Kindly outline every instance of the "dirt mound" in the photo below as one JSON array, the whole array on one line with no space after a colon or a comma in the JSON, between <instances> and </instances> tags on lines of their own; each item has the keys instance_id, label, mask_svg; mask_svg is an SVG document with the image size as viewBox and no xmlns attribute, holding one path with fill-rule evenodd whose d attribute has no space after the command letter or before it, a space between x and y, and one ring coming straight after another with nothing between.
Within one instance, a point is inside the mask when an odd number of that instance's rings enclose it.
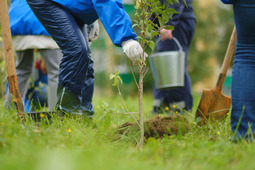
<instances>
[{"instance_id":1,"label":"dirt mound","mask_svg":"<svg viewBox=\"0 0 255 170\"><path fill-rule=\"evenodd\" d=\"M161 138L165 135L169 136L174 134L175 135L179 135L177 134L183 135L187 133L190 129L190 127L188 121L185 117L180 115L175 115L177 116L164 116L166 117L159 116L153 117L153 118L146 121L145 121L144 125L145 133L145 138L153 137L154 138ZM140 130L137 124L135 123L126 122L120 126L120 130L118 132L121 134L126 134L128 135L133 134L137 134Z\"/></svg>"}]
</instances>

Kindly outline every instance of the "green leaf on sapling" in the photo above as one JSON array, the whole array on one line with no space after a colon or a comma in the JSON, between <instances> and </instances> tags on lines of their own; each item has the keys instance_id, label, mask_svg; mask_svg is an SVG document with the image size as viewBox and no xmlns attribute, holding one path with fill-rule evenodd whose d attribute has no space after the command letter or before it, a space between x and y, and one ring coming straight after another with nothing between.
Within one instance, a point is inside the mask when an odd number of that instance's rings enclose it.
<instances>
[{"instance_id":1,"label":"green leaf on sapling","mask_svg":"<svg viewBox=\"0 0 255 170\"><path fill-rule=\"evenodd\" d=\"M151 11L154 13L162 13L162 8L158 7L154 7L156 8L152 8Z\"/></svg>"},{"instance_id":2,"label":"green leaf on sapling","mask_svg":"<svg viewBox=\"0 0 255 170\"><path fill-rule=\"evenodd\" d=\"M162 21L164 24L168 22L169 18L167 13L163 13L162 16Z\"/></svg>"},{"instance_id":3,"label":"green leaf on sapling","mask_svg":"<svg viewBox=\"0 0 255 170\"><path fill-rule=\"evenodd\" d=\"M123 84L123 81L120 76L117 76L118 81L119 79L120 84Z\"/></svg>"},{"instance_id":4,"label":"green leaf on sapling","mask_svg":"<svg viewBox=\"0 0 255 170\"><path fill-rule=\"evenodd\" d=\"M148 41L148 43L149 47L153 50L155 46L155 42L153 41Z\"/></svg>"},{"instance_id":5,"label":"green leaf on sapling","mask_svg":"<svg viewBox=\"0 0 255 170\"><path fill-rule=\"evenodd\" d=\"M115 76L114 80L114 84L113 82L112 86L117 86L117 80Z\"/></svg>"},{"instance_id":6,"label":"green leaf on sapling","mask_svg":"<svg viewBox=\"0 0 255 170\"><path fill-rule=\"evenodd\" d=\"M133 28L137 27L139 25L137 24L133 24L132 27Z\"/></svg>"},{"instance_id":7,"label":"green leaf on sapling","mask_svg":"<svg viewBox=\"0 0 255 170\"><path fill-rule=\"evenodd\" d=\"M151 34L151 38L156 37L154 36L159 35L159 32L155 31L152 31Z\"/></svg>"},{"instance_id":8,"label":"green leaf on sapling","mask_svg":"<svg viewBox=\"0 0 255 170\"><path fill-rule=\"evenodd\" d=\"M162 27L167 30L174 30L174 26L170 26L169 25Z\"/></svg>"},{"instance_id":9,"label":"green leaf on sapling","mask_svg":"<svg viewBox=\"0 0 255 170\"><path fill-rule=\"evenodd\" d=\"M183 0L183 1L187 8L188 8L188 6L186 2L186 0Z\"/></svg>"},{"instance_id":10,"label":"green leaf on sapling","mask_svg":"<svg viewBox=\"0 0 255 170\"><path fill-rule=\"evenodd\" d=\"M148 24L146 27L147 32L148 31L152 31L150 30L155 29L153 25L152 24Z\"/></svg>"},{"instance_id":11,"label":"green leaf on sapling","mask_svg":"<svg viewBox=\"0 0 255 170\"><path fill-rule=\"evenodd\" d=\"M116 76L114 74L110 74L110 80L111 80Z\"/></svg>"},{"instance_id":12,"label":"green leaf on sapling","mask_svg":"<svg viewBox=\"0 0 255 170\"><path fill-rule=\"evenodd\" d=\"M151 37L151 33L148 31L146 31L146 37Z\"/></svg>"}]
</instances>

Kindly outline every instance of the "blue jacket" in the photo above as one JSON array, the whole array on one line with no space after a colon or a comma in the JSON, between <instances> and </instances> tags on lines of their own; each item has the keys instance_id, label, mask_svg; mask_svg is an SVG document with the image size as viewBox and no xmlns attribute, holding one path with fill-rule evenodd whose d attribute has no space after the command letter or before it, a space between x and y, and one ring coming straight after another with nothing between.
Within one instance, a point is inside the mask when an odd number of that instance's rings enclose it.
<instances>
[{"instance_id":1,"label":"blue jacket","mask_svg":"<svg viewBox=\"0 0 255 170\"><path fill-rule=\"evenodd\" d=\"M9 11L9 15L11 31L12 35L44 35L49 36L48 32L46 31L34 14L28 5L26 1L27 0L12 0L11 7L10 5Z\"/></svg>"},{"instance_id":2,"label":"blue jacket","mask_svg":"<svg viewBox=\"0 0 255 170\"><path fill-rule=\"evenodd\" d=\"M51 0L59 4L64 8L74 15L85 24L90 24L94 22L98 17L101 21L108 34L115 45L120 46L121 46L121 42L130 39L135 39L136 35L132 27L132 23L130 18L129 16L125 11L122 4L122 0Z\"/></svg>"}]
</instances>

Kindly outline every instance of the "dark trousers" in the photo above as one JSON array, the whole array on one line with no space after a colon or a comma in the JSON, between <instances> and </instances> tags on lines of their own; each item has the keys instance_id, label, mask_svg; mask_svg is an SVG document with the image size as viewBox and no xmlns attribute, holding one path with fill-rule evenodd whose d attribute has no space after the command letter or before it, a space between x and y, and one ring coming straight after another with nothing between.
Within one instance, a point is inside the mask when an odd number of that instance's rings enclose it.
<instances>
[{"instance_id":1,"label":"dark trousers","mask_svg":"<svg viewBox=\"0 0 255 170\"><path fill-rule=\"evenodd\" d=\"M174 88L176 89L164 90L160 90L155 88L155 85L154 87L154 109L156 108L155 107L168 106L169 104L176 103L180 103L181 106L180 107L186 110L190 110L192 109L193 101L191 90L191 82L187 69L187 62L188 50L190 46L193 36L195 28L195 22L194 18L189 20L185 20L181 21L175 26L175 30L173 31L173 35L180 43L185 53L185 74L184 87ZM178 46L177 45L174 41L175 40L167 40L163 41L160 41L156 44L157 48L156 52L170 51L174 51L179 50Z\"/></svg>"},{"instance_id":2,"label":"dark trousers","mask_svg":"<svg viewBox=\"0 0 255 170\"><path fill-rule=\"evenodd\" d=\"M57 94L58 97L57 102L57 108L64 111L75 114L84 114L93 115L93 110L92 99L94 87L94 77L93 62L91 58L91 54L88 39L86 33L84 24L87 23L82 23L73 15L58 4L49 0L27 0L29 5L37 17L43 25L59 46L63 54L63 58L60 64L60 70L58 87Z\"/></svg>"}]
</instances>

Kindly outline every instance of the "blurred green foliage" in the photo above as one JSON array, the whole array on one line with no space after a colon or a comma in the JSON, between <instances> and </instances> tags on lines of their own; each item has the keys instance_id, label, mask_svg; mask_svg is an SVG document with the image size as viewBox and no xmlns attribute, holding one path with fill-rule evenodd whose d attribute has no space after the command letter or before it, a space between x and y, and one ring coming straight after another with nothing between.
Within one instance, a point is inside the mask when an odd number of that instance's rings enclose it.
<instances>
[{"instance_id":1,"label":"blurred green foliage","mask_svg":"<svg viewBox=\"0 0 255 170\"><path fill-rule=\"evenodd\" d=\"M194 0L193 5L197 21L196 26L195 34L190 48L188 62L190 77L191 75L192 85L212 75L213 73L213 69L210 62L210 59L216 59L216 63L220 66L223 60L231 33L234 25L233 14L232 9L231 11L231 6L227 6L219 1L212 1L208 0L206 5L206 2L200 3L204 0Z\"/></svg>"}]
</instances>

